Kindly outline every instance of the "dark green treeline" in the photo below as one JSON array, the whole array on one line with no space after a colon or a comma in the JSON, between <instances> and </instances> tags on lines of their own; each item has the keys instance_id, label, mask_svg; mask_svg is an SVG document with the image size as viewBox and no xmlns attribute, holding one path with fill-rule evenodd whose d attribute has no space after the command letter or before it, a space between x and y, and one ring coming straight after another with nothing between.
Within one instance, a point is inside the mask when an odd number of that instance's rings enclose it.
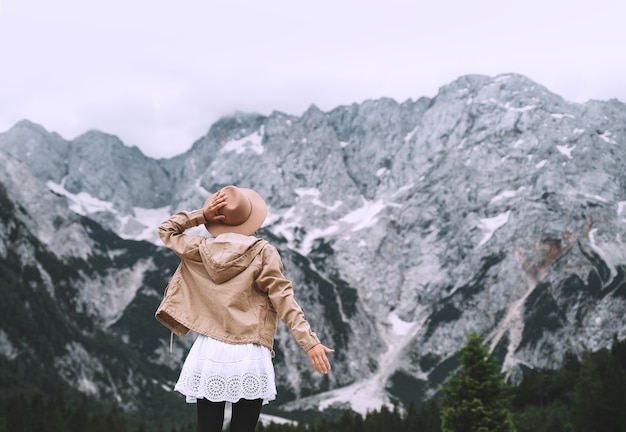
<instances>
[{"instance_id":1,"label":"dark green treeline","mask_svg":"<svg viewBox=\"0 0 626 432\"><path fill-rule=\"evenodd\" d=\"M565 356L562 368L555 370L534 370L529 372L518 386L512 389L513 395L510 406L511 418L518 432L626 432L626 341L619 342L615 338L611 349L585 353L579 358L570 354ZM59 399L36 396L25 397L17 395L7 399L0 409L0 432L30 432L34 430L56 432L100 431L133 432L190 432L195 430L194 419L190 418L189 424L166 428L149 423L149 419L137 420L112 409L94 413L83 406L67 406ZM439 403L434 401L417 408L411 405L405 413L385 407L362 416L354 412L334 413L322 413L314 420L293 425L289 424L280 424L259 425L256 432L441 432L441 413ZM455 432L479 432L467 429Z\"/></svg>"},{"instance_id":2,"label":"dark green treeline","mask_svg":"<svg viewBox=\"0 0 626 432\"><path fill-rule=\"evenodd\" d=\"M15 395L9 398L0 411L0 432L24 432L28 431L55 432L165 432L191 432L196 430L195 425L191 420L188 424L177 427L165 428L154 424L148 419L137 419L121 412L117 408L98 409L86 404L71 405L59 397L53 397Z\"/></svg>"}]
</instances>

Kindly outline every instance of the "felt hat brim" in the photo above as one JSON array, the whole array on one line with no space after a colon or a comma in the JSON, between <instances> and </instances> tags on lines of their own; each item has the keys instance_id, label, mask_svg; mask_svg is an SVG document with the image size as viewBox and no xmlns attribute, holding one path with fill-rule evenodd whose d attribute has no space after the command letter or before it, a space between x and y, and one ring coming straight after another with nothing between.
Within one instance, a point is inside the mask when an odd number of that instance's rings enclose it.
<instances>
[{"instance_id":1,"label":"felt hat brim","mask_svg":"<svg viewBox=\"0 0 626 432\"><path fill-rule=\"evenodd\" d=\"M223 233L232 232L246 235L250 235L257 231L263 224L267 216L268 210L267 205L263 199L258 193L251 189L245 188L239 188L235 186L226 186L221 190L226 194L228 205L218 211L227 217L223 220L206 222L205 226L209 233L215 237ZM230 203L240 203L242 202L247 205L248 201L251 207L250 212L242 223L228 224L229 216L237 213L241 208L235 207ZM215 195L215 193L205 200L204 208L207 207Z\"/></svg>"}]
</instances>

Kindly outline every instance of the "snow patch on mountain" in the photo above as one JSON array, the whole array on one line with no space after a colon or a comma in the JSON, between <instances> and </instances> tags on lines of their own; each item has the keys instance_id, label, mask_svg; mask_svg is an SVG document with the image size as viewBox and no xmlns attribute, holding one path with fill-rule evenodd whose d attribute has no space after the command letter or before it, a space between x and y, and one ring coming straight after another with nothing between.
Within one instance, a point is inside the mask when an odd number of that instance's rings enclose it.
<instances>
[{"instance_id":1,"label":"snow patch on mountain","mask_svg":"<svg viewBox=\"0 0 626 432\"><path fill-rule=\"evenodd\" d=\"M57 194L67 198L69 202L69 208L76 213L83 216L91 216L100 212L106 212L112 214L115 218L119 227L117 231L121 238L132 240L144 240L159 245L161 244L156 231L161 222L167 219L170 215L170 207L151 208L133 207L134 215L125 215L115 209L113 203L101 200L85 192L75 194L68 191L61 185L48 180L46 184L48 188Z\"/></svg>"},{"instance_id":2,"label":"snow patch on mountain","mask_svg":"<svg viewBox=\"0 0 626 432\"><path fill-rule=\"evenodd\" d=\"M502 213L490 218L484 218L479 220L479 226L484 232L483 236L478 245L479 247L483 245L488 242L496 231L497 230L508 222L511 211L509 211Z\"/></svg>"},{"instance_id":3,"label":"snow patch on mountain","mask_svg":"<svg viewBox=\"0 0 626 432\"><path fill-rule=\"evenodd\" d=\"M294 207L290 208L281 215L270 215L265 225L271 228L272 232L282 236L287 240L289 245L303 255L307 255L311 250L315 239L330 237L342 233L356 232L375 225L378 221L378 214L388 206L381 200L369 201L362 197L362 206L349 212L337 220L325 219L328 223L319 227L312 226L307 228L304 235L299 244L295 243L294 231L302 225L302 217L298 216ZM319 199L321 192L315 188L297 188L293 190L300 199L305 199L311 204L332 213L340 209L344 203L339 200L335 200L332 205L325 204Z\"/></svg>"},{"instance_id":4,"label":"snow patch on mountain","mask_svg":"<svg viewBox=\"0 0 626 432\"><path fill-rule=\"evenodd\" d=\"M342 406L348 404L352 410L364 415L369 411L378 410L381 406L386 405L391 408L392 402L386 389L389 379L398 369L405 365L406 360L403 353L407 346L413 342L416 335L423 327L424 320L413 322L404 321L392 311L387 317L386 321L380 323L379 328L387 345L387 350L379 356L379 368L374 374L364 380L358 381L350 385L309 397L297 402L298 406L312 407L321 410L337 405Z\"/></svg>"},{"instance_id":5,"label":"snow patch on mountain","mask_svg":"<svg viewBox=\"0 0 626 432\"><path fill-rule=\"evenodd\" d=\"M87 216L94 213L104 211L113 211L113 203L101 200L85 192L79 192L78 194L74 194L68 191L62 186L49 180L46 184L52 191L60 195L67 197L70 202L69 206L71 210L80 215Z\"/></svg>"},{"instance_id":6,"label":"snow patch on mountain","mask_svg":"<svg viewBox=\"0 0 626 432\"><path fill-rule=\"evenodd\" d=\"M14 360L18 355L18 351L16 347L12 344L6 332L2 329L0 329L0 354L10 360Z\"/></svg>"},{"instance_id":7,"label":"snow patch on mountain","mask_svg":"<svg viewBox=\"0 0 626 432\"><path fill-rule=\"evenodd\" d=\"M419 131L420 126L419 125L414 128L404 137L404 141L405 143L409 143L412 139L415 134Z\"/></svg>"},{"instance_id":8,"label":"snow patch on mountain","mask_svg":"<svg viewBox=\"0 0 626 432\"><path fill-rule=\"evenodd\" d=\"M601 134L598 135L602 140L610 144L617 144L617 142L612 138L612 134L610 131L606 131Z\"/></svg>"},{"instance_id":9,"label":"snow patch on mountain","mask_svg":"<svg viewBox=\"0 0 626 432\"><path fill-rule=\"evenodd\" d=\"M571 153L576 147L576 145L569 146L561 145L557 145L556 147L559 152L564 155L570 159L572 159L572 157Z\"/></svg>"},{"instance_id":10,"label":"snow patch on mountain","mask_svg":"<svg viewBox=\"0 0 626 432\"><path fill-rule=\"evenodd\" d=\"M575 116L571 114L567 113L555 113L551 114L551 117L557 119L561 119L566 118L575 119Z\"/></svg>"},{"instance_id":11,"label":"snow patch on mountain","mask_svg":"<svg viewBox=\"0 0 626 432\"><path fill-rule=\"evenodd\" d=\"M618 241L617 243L601 242L595 237L598 233L598 228L594 228L589 231L588 237L590 244L594 250L606 263L610 269L612 278L616 276L617 274L616 266L626 262L626 245Z\"/></svg>"},{"instance_id":12,"label":"snow patch on mountain","mask_svg":"<svg viewBox=\"0 0 626 432\"><path fill-rule=\"evenodd\" d=\"M339 231L339 225L335 224L323 229L314 229L307 233L301 243L301 245L298 249L299 252L304 255L308 255L312 250L313 242L317 239L322 238L329 237L335 234Z\"/></svg>"},{"instance_id":13,"label":"snow patch on mountain","mask_svg":"<svg viewBox=\"0 0 626 432\"><path fill-rule=\"evenodd\" d=\"M341 218L340 221L348 225L351 231L354 232L373 226L378 222L378 218L376 217L386 206L382 200L373 201L369 201L362 197L362 206L350 212Z\"/></svg>"},{"instance_id":14,"label":"snow patch on mountain","mask_svg":"<svg viewBox=\"0 0 626 432\"><path fill-rule=\"evenodd\" d=\"M618 216L622 216L624 213L624 209L626 209L626 201L621 201L617 203L617 212ZM623 218L622 220L624 220Z\"/></svg>"},{"instance_id":15,"label":"snow patch on mountain","mask_svg":"<svg viewBox=\"0 0 626 432\"><path fill-rule=\"evenodd\" d=\"M141 231L134 235L129 235L125 238L137 240L145 240L158 245L162 244L158 238L157 229L160 224L168 218L170 217L170 206L166 206L161 208L149 209L138 207L134 207L134 213L135 217L133 218L127 216L125 221L133 220L138 221L145 227Z\"/></svg>"},{"instance_id":16,"label":"snow patch on mountain","mask_svg":"<svg viewBox=\"0 0 626 432\"><path fill-rule=\"evenodd\" d=\"M315 188L297 188L293 191L300 197L311 197L310 202L314 205L325 209L329 211L329 212L333 212L339 208L340 208L343 203L341 200L334 200L332 205L324 204L319 198L321 193L319 189Z\"/></svg>"},{"instance_id":17,"label":"snow patch on mountain","mask_svg":"<svg viewBox=\"0 0 626 432\"><path fill-rule=\"evenodd\" d=\"M512 198L516 196L521 192L527 188L523 186L515 190L504 190L494 197L493 197L489 203L489 207L490 206L500 201Z\"/></svg>"},{"instance_id":18,"label":"snow patch on mountain","mask_svg":"<svg viewBox=\"0 0 626 432\"><path fill-rule=\"evenodd\" d=\"M264 127L262 126L259 130L249 135L242 138L228 141L222 148L220 152L225 153L232 152L239 154L249 151L260 155L263 154L264 150L262 143L262 139L264 134Z\"/></svg>"}]
</instances>

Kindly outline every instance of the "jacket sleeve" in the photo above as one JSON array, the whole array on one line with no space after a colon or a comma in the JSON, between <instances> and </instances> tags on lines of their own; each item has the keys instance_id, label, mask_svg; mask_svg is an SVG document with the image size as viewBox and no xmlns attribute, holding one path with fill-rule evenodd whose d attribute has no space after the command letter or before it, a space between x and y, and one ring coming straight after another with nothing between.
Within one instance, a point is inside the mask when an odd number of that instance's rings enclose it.
<instances>
[{"instance_id":1,"label":"jacket sleeve","mask_svg":"<svg viewBox=\"0 0 626 432\"><path fill-rule=\"evenodd\" d=\"M159 227L157 232L163 243L181 258L196 260L200 260L199 245L205 237L199 236L193 236L185 235L184 231L188 229L206 223L202 209L198 209L190 212L178 212L162 223Z\"/></svg>"},{"instance_id":2,"label":"jacket sleeve","mask_svg":"<svg viewBox=\"0 0 626 432\"><path fill-rule=\"evenodd\" d=\"M259 275L256 280L257 285L263 291L267 293L273 306L281 319L285 323L292 333L298 344L306 351L310 350L314 346L320 343L318 337L312 330L305 318L302 309L296 301L294 296L292 284L290 280L286 279L283 273L283 266L278 251L272 246L267 243L262 252L262 256L263 264Z\"/></svg>"}]
</instances>

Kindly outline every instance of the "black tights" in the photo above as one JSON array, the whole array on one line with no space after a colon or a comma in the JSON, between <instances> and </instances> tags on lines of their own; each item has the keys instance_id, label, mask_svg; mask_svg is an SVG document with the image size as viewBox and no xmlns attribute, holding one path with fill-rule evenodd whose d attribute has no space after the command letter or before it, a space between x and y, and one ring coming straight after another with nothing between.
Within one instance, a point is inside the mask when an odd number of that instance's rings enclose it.
<instances>
[{"instance_id":1,"label":"black tights","mask_svg":"<svg viewBox=\"0 0 626 432\"><path fill-rule=\"evenodd\" d=\"M262 405L262 399L251 400L241 399L237 402L232 404L232 417L230 427L230 432L254 432L260 413ZM198 432L221 432L223 427L225 402L212 402L206 399L197 399L197 414Z\"/></svg>"}]
</instances>

